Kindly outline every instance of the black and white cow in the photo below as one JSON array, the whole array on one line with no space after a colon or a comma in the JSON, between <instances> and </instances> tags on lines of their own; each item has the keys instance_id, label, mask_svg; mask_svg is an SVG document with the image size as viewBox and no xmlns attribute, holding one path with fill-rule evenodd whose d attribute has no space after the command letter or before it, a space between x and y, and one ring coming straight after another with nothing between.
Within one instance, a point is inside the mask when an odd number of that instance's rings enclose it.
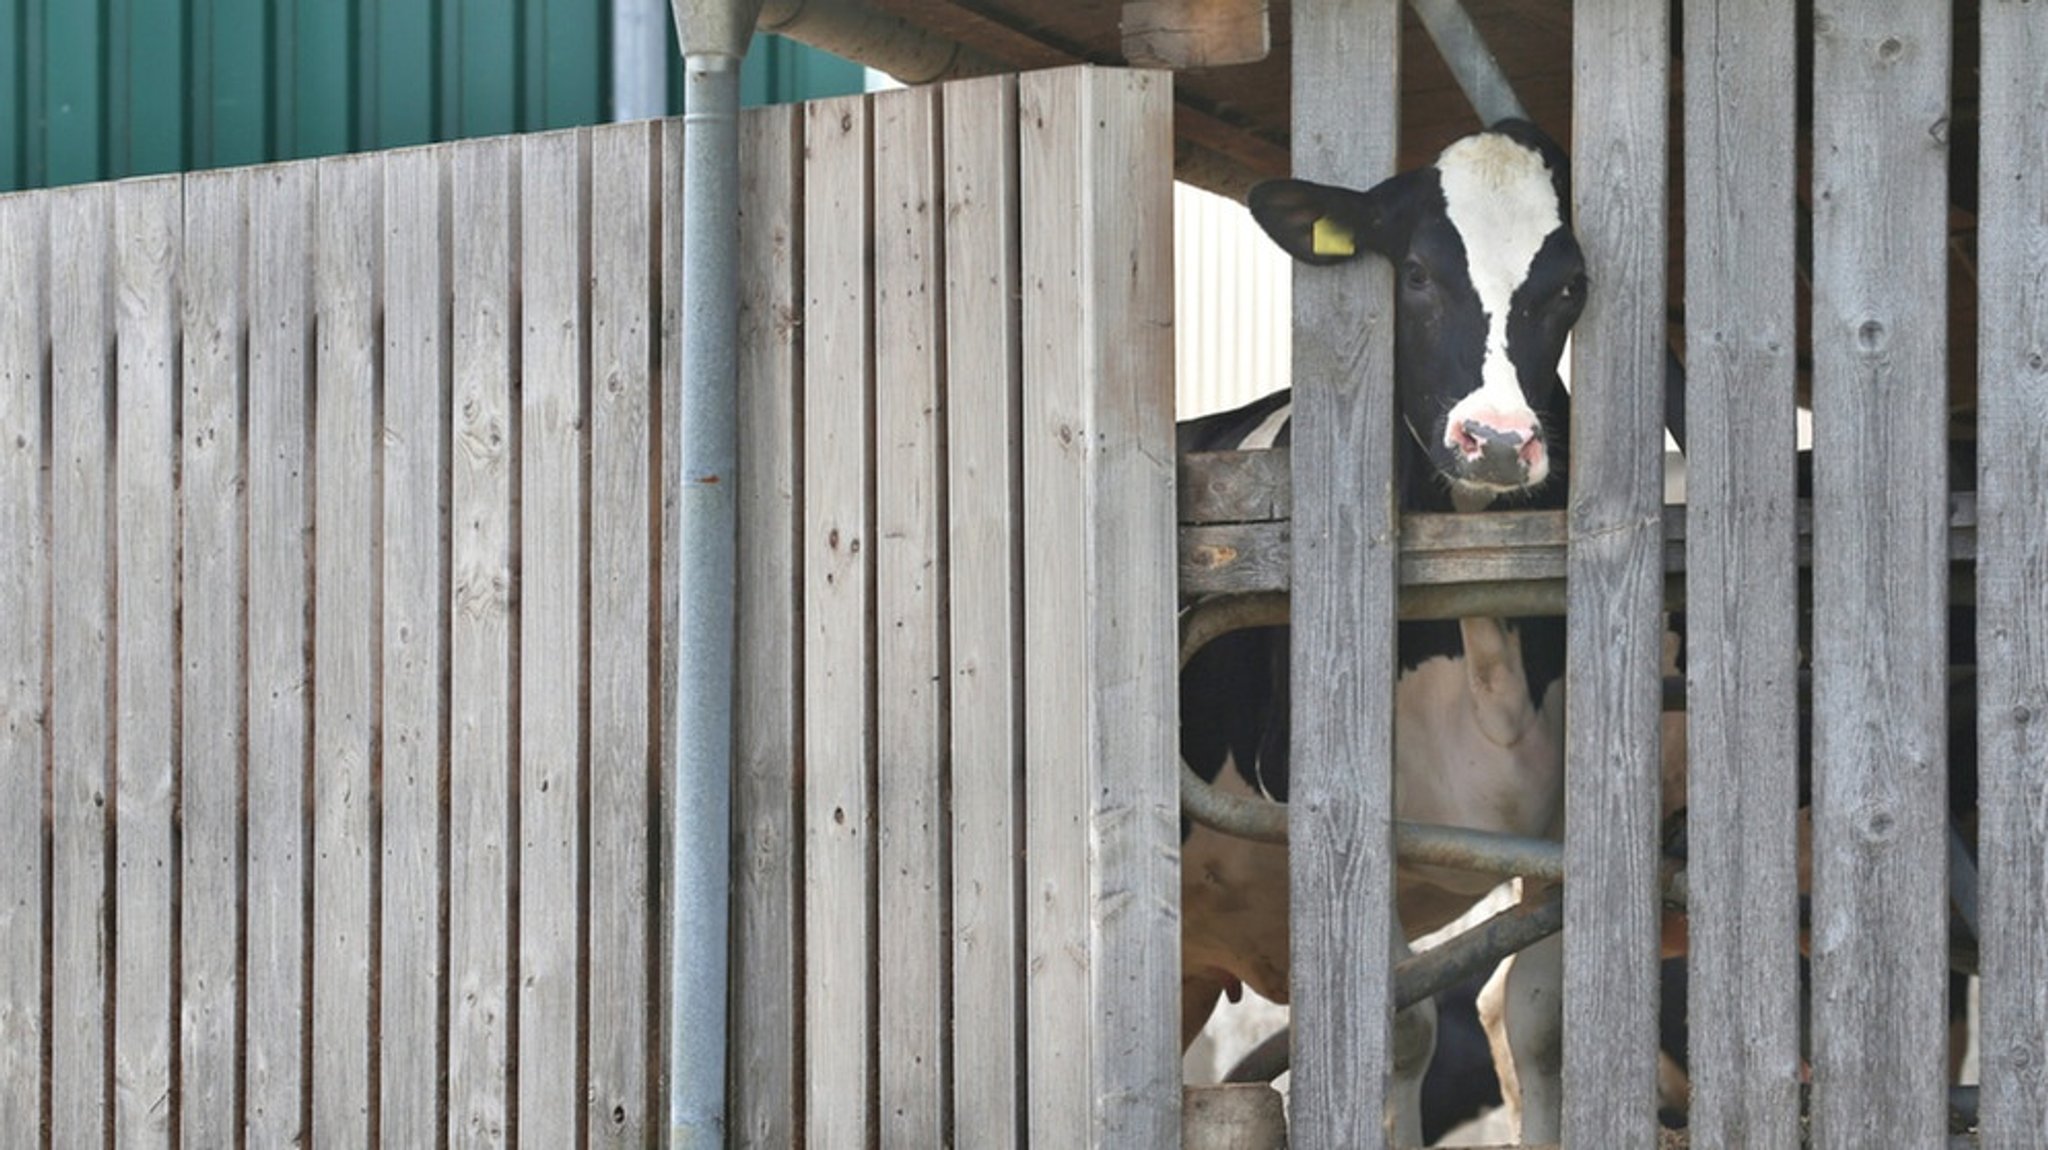
<instances>
[{"instance_id":1,"label":"black and white cow","mask_svg":"<svg viewBox=\"0 0 2048 1150\"><path fill-rule=\"evenodd\" d=\"M1404 512L1564 507L1568 400L1558 370L1568 333L1582 310L1588 284L1581 252L1566 218L1570 201L1564 153L1531 124L1509 120L1450 145L1433 164L1360 191L1289 180L1261 184L1250 195L1251 212L1279 245L1305 264L1329 264L1374 251L1394 265L1399 500ZM1526 835L1562 835L1565 627L1562 619L1471 619L1400 623L1395 711L1395 803L1398 818ZM1246 842L1195 826L1183 845L1184 1038L1192 1041L1220 995L1246 985L1280 1002L1288 992L1287 880L1284 848ZM1285 801L1288 789L1288 653L1284 627L1227 634L1192 658L1181 679L1182 752L1196 772L1226 788ZM1556 938L1525 953L1510 976L1506 1019L1524 1094L1524 1142L1558 1141L1557 1069L1561 952ZM1403 866L1397 876L1398 915L1409 936L1436 929L1458 916L1494 884L1485 875ZM1182 424L1180 451L1262 448L1288 443L1289 394L1282 392L1236 410ZM1394 1102L1405 1141L1419 1141L1419 1088L1436 1024L1427 1006L1405 1014L1398 1029Z\"/></svg>"}]
</instances>

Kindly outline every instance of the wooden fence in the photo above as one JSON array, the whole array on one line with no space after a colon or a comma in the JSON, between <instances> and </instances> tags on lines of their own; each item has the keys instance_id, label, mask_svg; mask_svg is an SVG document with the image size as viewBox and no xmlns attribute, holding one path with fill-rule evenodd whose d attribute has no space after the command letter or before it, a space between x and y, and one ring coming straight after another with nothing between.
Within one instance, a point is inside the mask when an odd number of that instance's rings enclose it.
<instances>
[{"instance_id":1,"label":"wooden fence","mask_svg":"<svg viewBox=\"0 0 2048 1150\"><path fill-rule=\"evenodd\" d=\"M2035 727L2048 693L2048 556L2040 524L2048 480L2048 307L2040 272L2048 241L2044 20L2024 3L1987 4L1955 24L1950 3L1816 4L1812 29L1811 364L1815 430L1809 580L1803 577L1792 424L1800 339L1800 63L1794 5L1751 0L1686 4L1681 29L1664 5L1582 0L1574 6L1574 214L1595 290L1575 338L1572 500L1544 542L1564 545L1521 573L1565 577L1570 621L1564 1139L1572 1147L1653 1145L1657 988L1660 602L1667 543L1658 502L1666 309L1667 201L1683 202L1689 494L1682 537L1689 666L1692 1137L1701 1145L1939 1146L1947 1142L1948 790L1975 743L1983 915L1982 1144L2037 1145L2048 1122L2048 1016L2039 987L2048 952L2048 841L2041 832L2048 768ZM1384 642L1405 573L1382 450L1346 430L1388 426L1389 326L1356 317L1386 314L1384 271L1297 273L1291 576L1294 641L1294 1146L1379 1145L1389 1045L1386 970L1357 953L1386 923L1390 851L1385 761L1391 722ZM1392 166L1398 2L1294 7L1295 170L1364 187ZM1963 111L1981 112L1975 333L1949 312L1950 136ZM1801 660L1811 665L1812 903L1802 926L1797 806ZM1979 393L1975 475L1948 473L1950 391ZM1951 490L1976 489L1975 567L1952 569ZM1950 658L1975 638L1977 712L1950 715ZM1802 943L1812 947L1810 1111L1801 1077L1804 1010L1796 964ZM1951 634L1951 577L1975 595L1976 634ZM1949 341L1978 337L1977 379L1950 378ZM1683 136L1666 130L1679 33L1683 32ZM1667 160L1682 143L1684 185L1669 187Z\"/></svg>"},{"instance_id":2,"label":"wooden fence","mask_svg":"<svg viewBox=\"0 0 2048 1150\"><path fill-rule=\"evenodd\" d=\"M661 1127L664 685L676 642L663 596L677 338L678 125L640 125L0 198L0 783L0 1130L41 1131L43 1144L647 1144ZM743 135L743 438L731 1138L741 1145L1172 1145L1177 1131L1167 80L1074 70L750 114ZM1912 0L1815 20L1811 336L1816 429L1811 651L1799 651L1800 583L1791 422L1797 363L1795 23L1785 3L1719 0L1684 9L1689 506L1687 514L1695 1134L1703 1143L1793 1145L1802 1125L1795 681L1808 654L1813 692L1812 1139L1823 1147L1942 1144L1951 483L1944 452L1950 4ZM1665 328L1668 9L1630 0L1576 4L1576 218L1597 290L1577 336L1573 503L1557 525L1572 625L1564 1135L1571 1146L1648 1146L1654 1120L1661 556L1658 389ZM1298 282L1294 469L1296 1146L1373 1144L1391 1038L1378 935L1389 927L1389 628L1402 575L1386 460L1344 429L1392 425L1386 377L1385 273L1367 266ZM2047 418L2044 29L2035 5L1982 6L1977 611L1985 1145L2031 1146L2048 1125L2044 769L2035 722L2048 706ZM1298 7L1296 169L1364 185L1391 163L1396 0Z\"/></svg>"},{"instance_id":3,"label":"wooden fence","mask_svg":"<svg viewBox=\"0 0 2048 1150\"><path fill-rule=\"evenodd\" d=\"M680 124L638 124L0 198L0 751L0 1131L47 1146L654 1145L663 1129L663 777L674 614L664 590L679 542L666 530L679 330ZM980 1144L1166 1144L1178 1122L1173 754L1170 104L1164 77L1073 71L748 113L743 125L743 443L731 1132L735 1145L935 1145L956 1129Z\"/></svg>"}]
</instances>

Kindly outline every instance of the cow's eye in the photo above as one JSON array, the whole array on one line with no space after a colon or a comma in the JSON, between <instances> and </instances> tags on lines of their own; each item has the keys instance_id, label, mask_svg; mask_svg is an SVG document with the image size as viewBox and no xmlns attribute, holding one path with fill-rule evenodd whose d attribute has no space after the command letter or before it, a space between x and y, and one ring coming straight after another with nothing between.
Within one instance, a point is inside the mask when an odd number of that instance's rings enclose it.
<instances>
[{"instance_id":1,"label":"cow's eye","mask_svg":"<svg viewBox=\"0 0 2048 1150\"><path fill-rule=\"evenodd\" d=\"M1418 291L1426 289L1430 286L1430 276L1427 270L1419 260L1411 258L1404 262L1403 271L1403 282L1408 289Z\"/></svg>"},{"instance_id":2,"label":"cow's eye","mask_svg":"<svg viewBox=\"0 0 2048 1150\"><path fill-rule=\"evenodd\" d=\"M1560 289L1559 294L1560 299L1571 302L1579 302L1584 300L1587 284L1587 278L1581 273L1568 280Z\"/></svg>"}]
</instances>

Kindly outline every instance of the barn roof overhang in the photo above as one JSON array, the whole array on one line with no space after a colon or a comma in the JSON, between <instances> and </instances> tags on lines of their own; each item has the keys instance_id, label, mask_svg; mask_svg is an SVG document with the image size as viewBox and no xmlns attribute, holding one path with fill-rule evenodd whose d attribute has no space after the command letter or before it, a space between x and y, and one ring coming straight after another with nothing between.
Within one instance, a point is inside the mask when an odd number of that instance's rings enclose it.
<instances>
[{"instance_id":1,"label":"barn roof overhang","mask_svg":"<svg viewBox=\"0 0 2048 1150\"><path fill-rule=\"evenodd\" d=\"M910 83L1002 71L1024 71L1079 63L1172 67L1176 101L1176 170L1181 179L1239 199L1252 181L1289 174L1291 5L1287 0L914 0L768 0L759 26L868 64ZM1402 167L1429 161L1445 144L1483 125L1419 12L1469 13L1471 27L1499 62L1501 72L1531 117L1561 139L1569 129L1571 8L1554 0L1446 0L1410 4L1404 15L1402 62Z\"/></svg>"}]
</instances>

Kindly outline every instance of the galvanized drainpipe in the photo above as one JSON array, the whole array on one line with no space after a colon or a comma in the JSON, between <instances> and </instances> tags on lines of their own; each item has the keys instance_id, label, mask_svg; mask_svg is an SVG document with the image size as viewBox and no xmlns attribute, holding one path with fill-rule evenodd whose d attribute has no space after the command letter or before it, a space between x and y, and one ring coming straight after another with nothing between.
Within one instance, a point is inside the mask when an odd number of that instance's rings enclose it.
<instances>
[{"instance_id":1,"label":"galvanized drainpipe","mask_svg":"<svg viewBox=\"0 0 2048 1150\"><path fill-rule=\"evenodd\" d=\"M725 1144L732 745L736 582L738 127L740 64L754 27L760 0L670 0L685 63L684 212L680 253L672 245L665 255L682 260L683 359L679 406L678 617L672 878L669 1145L677 1150L720 1148Z\"/></svg>"}]
</instances>

